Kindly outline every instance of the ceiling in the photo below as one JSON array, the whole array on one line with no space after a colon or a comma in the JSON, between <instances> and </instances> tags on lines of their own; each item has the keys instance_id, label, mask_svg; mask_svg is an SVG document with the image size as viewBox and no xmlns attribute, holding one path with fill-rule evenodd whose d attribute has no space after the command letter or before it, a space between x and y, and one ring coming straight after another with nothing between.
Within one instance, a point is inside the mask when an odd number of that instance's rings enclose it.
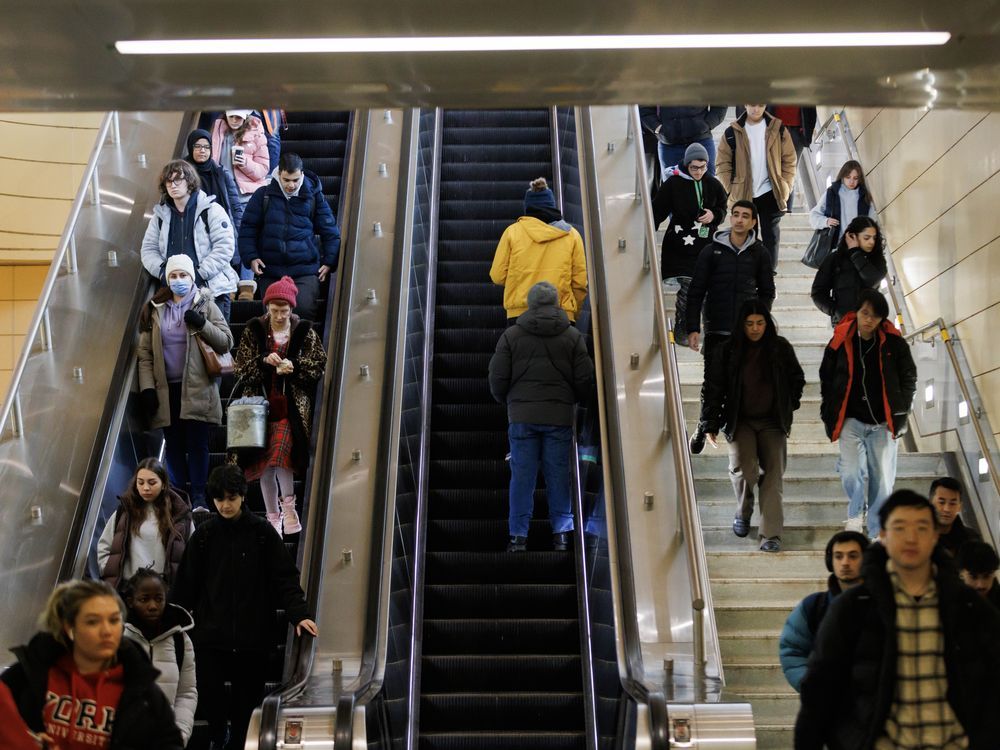
<instances>
[{"instance_id":1,"label":"ceiling","mask_svg":"<svg viewBox=\"0 0 1000 750\"><path fill-rule=\"evenodd\" d=\"M192 2L181 0L0 0L0 110L198 110L234 106L312 109L426 105L501 107L562 104L645 103L674 104L767 102L987 109L1000 109L1000 0L841 0L837 2L746 0L742 2L645 0L579 0L559 3L543 0L420 0L293 0ZM950 30L952 41L938 48L906 48L563 52L531 53L398 53L394 54L126 57L116 52L112 44L123 39L253 37L580 34Z\"/></svg>"}]
</instances>

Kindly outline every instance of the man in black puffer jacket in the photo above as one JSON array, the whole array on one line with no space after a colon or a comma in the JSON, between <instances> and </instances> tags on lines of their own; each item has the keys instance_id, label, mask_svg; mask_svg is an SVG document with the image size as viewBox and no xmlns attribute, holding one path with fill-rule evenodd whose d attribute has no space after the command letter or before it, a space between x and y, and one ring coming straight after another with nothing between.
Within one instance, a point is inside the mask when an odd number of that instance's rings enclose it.
<instances>
[{"instance_id":1,"label":"man in black puffer jacket","mask_svg":"<svg viewBox=\"0 0 1000 750\"><path fill-rule=\"evenodd\" d=\"M539 466L545 478L546 494L552 528L554 550L566 549L568 532L573 529L570 489L570 476L573 416L576 403L585 400L592 385L594 370L583 337L560 307L557 289L549 282L538 282L527 294L528 310L518 317L516 324L506 329L499 340L489 366L489 385L494 398L508 406L511 478L508 552L525 551L533 507L533 497Z\"/></svg>"},{"instance_id":2,"label":"man in black puffer jacket","mask_svg":"<svg viewBox=\"0 0 1000 750\"><path fill-rule=\"evenodd\" d=\"M869 546L862 570L864 583L841 594L833 601L821 625L801 688L801 706L795 729L795 750L895 750L902 748L994 750L1000 737L1000 681L1000 614L976 592L959 581L951 559L936 545L935 511L926 498L905 489L893 494L882 507L880 543Z\"/></svg>"}]
</instances>

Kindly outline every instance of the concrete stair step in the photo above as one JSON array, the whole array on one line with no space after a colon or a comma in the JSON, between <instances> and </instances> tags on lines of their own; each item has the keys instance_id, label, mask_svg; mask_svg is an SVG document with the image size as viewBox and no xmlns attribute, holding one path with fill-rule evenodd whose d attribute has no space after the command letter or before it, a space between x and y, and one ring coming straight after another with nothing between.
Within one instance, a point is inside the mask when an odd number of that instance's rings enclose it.
<instances>
[{"instance_id":1,"label":"concrete stair step","mask_svg":"<svg viewBox=\"0 0 1000 750\"><path fill-rule=\"evenodd\" d=\"M756 551L750 552L713 550L706 553L710 578L737 578L741 576L761 577L770 576L789 578L801 575L815 575L819 577L827 575L821 550L784 552L778 555Z\"/></svg>"},{"instance_id":2,"label":"concrete stair step","mask_svg":"<svg viewBox=\"0 0 1000 750\"><path fill-rule=\"evenodd\" d=\"M757 750L788 750L793 747L794 741L794 724L790 726L778 726L758 724L755 727L756 746Z\"/></svg>"},{"instance_id":3,"label":"concrete stair step","mask_svg":"<svg viewBox=\"0 0 1000 750\"><path fill-rule=\"evenodd\" d=\"M765 634L770 633L780 633L792 607L773 605L756 605L752 603L740 604L715 605L716 623L720 636L731 634L754 632Z\"/></svg>"},{"instance_id":4,"label":"concrete stair step","mask_svg":"<svg viewBox=\"0 0 1000 750\"><path fill-rule=\"evenodd\" d=\"M792 551L805 550L823 550L831 535L842 528L844 523L817 525L819 526L793 526L786 523L781 535L782 548ZM758 529L752 520L749 535L745 538L739 538L732 533L731 522L722 525L712 526L702 525L703 536L707 549L720 550L724 549L756 551L760 545L757 539Z\"/></svg>"},{"instance_id":5,"label":"concrete stair step","mask_svg":"<svg viewBox=\"0 0 1000 750\"><path fill-rule=\"evenodd\" d=\"M713 599L717 604L723 605L730 602L752 601L762 604L772 604L786 606L790 609L809 594L826 589L826 578L780 578L774 577L752 578L713 578L711 580Z\"/></svg>"},{"instance_id":6,"label":"concrete stair step","mask_svg":"<svg viewBox=\"0 0 1000 750\"><path fill-rule=\"evenodd\" d=\"M747 664L757 663L766 664L773 663L778 653L779 633L765 634L750 633L752 634L736 634L720 637L720 645L724 664L731 661Z\"/></svg>"},{"instance_id":7,"label":"concrete stair step","mask_svg":"<svg viewBox=\"0 0 1000 750\"><path fill-rule=\"evenodd\" d=\"M845 520L846 502L843 498L795 501L785 497L782 502L785 523L799 525L815 524L830 525L842 524ZM702 525L723 525L732 521L735 511L735 501L731 493L727 499L709 500L699 495L698 503Z\"/></svg>"},{"instance_id":8,"label":"concrete stair step","mask_svg":"<svg viewBox=\"0 0 1000 750\"><path fill-rule=\"evenodd\" d=\"M933 478L944 473L946 468L942 456L936 453L899 453L897 463L897 479L926 478ZM789 478L827 479L837 477L836 469L837 457L833 456L800 457L788 463L785 475L786 482ZM728 471L728 457L721 453L711 454L706 452L693 458L696 477L709 476L721 473L724 477Z\"/></svg>"},{"instance_id":9,"label":"concrete stair step","mask_svg":"<svg viewBox=\"0 0 1000 750\"><path fill-rule=\"evenodd\" d=\"M785 687L788 692L764 692L744 691L739 694L740 698L752 703L755 724L786 726L793 726L799 709L800 701L799 695L786 682Z\"/></svg>"},{"instance_id":10,"label":"concrete stair step","mask_svg":"<svg viewBox=\"0 0 1000 750\"><path fill-rule=\"evenodd\" d=\"M776 655L771 664L724 662L726 689L738 693L746 690L757 691L778 692L788 687Z\"/></svg>"}]
</instances>

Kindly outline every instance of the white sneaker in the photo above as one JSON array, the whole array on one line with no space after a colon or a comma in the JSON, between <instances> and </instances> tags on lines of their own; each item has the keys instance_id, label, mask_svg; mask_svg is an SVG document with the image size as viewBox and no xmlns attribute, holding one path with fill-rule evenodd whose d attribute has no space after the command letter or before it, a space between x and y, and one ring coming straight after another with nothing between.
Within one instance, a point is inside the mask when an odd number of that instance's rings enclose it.
<instances>
[{"instance_id":1,"label":"white sneaker","mask_svg":"<svg viewBox=\"0 0 1000 750\"><path fill-rule=\"evenodd\" d=\"M863 516L857 516L849 517L846 522L844 528L848 531L853 531L863 533L864 527L864 523Z\"/></svg>"}]
</instances>

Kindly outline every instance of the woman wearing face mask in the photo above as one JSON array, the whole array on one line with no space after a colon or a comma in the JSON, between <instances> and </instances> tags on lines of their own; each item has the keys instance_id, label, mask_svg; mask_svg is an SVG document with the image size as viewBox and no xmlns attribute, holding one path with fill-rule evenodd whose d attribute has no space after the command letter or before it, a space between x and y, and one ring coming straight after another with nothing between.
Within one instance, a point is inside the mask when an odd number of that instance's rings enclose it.
<instances>
[{"instance_id":1,"label":"woman wearing face mask","mask_svg":"<svg viewBox=\"0 0 1000 750\"><path fill-rule=\"evenodd\" d=\"M223 169L233 175L240 193L240 201L245 205L256 190L266 184L270 166L267 137L261 120L252 114L252 110L227 110L224 116L215 121L212 128L212 150Z\"/></svg>"},{"instance_id":2,"label":"woman wearing face mask","mask_svg":"<svg viewBox=\"0 0 1000 750\"><path fill-rule=\"evenodd\" d=\"M222 409L217 380L208 376L202 352L193 337L200 336L216 353L223 354L231 350L233 339L229 327L208 291L195 288L193 279L194 269L190 258L185 255L173 255L166 260L167 287L158 291L144 308L140 320L140 337L138 351L138 370L142 404L150 418L152 429L163 428L166 449L165 456L171 484L181 489L190 482L190 495L195 509L205 508L205 485L208 473L209 454L208 439L211 427L222 423Z\"/></svg>"},{"instance_id":3,"label":"woman wearing face mask","mask_svg":"<svg viewBox=\"0 0 1000 750\"><path fill-rule=\"evenodd\" d=\"M876 289L887 275L887 263L884 250L884 239L876 222L867 216L858 216L850 222L836 250L828 255L817 271L811 290L811 297L818 309L831 317L834 327L846 313L855 311L861 289Z\"/></svg>"},{"instance_id":4,"label":"woman wearing face mask","mask_svg":"<svg viewBox=\"0 0 1000 750\"><path fill-rule=\"evenodd\" d=\"M142 242L141 259L146 270L155 278L165 280L164 270L168 258L175 255L185 255L191 259L194 270L192 277L199 286L207 286L224 316L228 319L231 294L237 291L238 276L231 265L235 249L235 236L232 220L223 207L201 189L201 181L193 166L184 160L175 160L167 163L161 172L159 180L161 200L154 208Z\"/></svg>"},{"instance_id":5,"label":"woman wearing face mask","mask_svg":"<svg viewBox=\"0 0 1000 750\"><path fill-rule=\"evenodd\" d=\"M877 214L874 208L866 185L864 173L860 163L854 160L849 160L842 165L835 181L831 184L818 203L810 212L810 225L816 230L832 227L834 231L833 245L843 236L844 227L848 226L854 218L859 216L877 219Z\"/></svg>"},{"instance_id":6,"label":"woman wearing face mask","mask_svg":"<svg viewBox=\"0 0 1000 750\"><path fill-rule=\"evenodd\" d=\"M301 530L293 487L294 475L303 476L308 466L313 399L316 385L324 370L326 355L318 336L309 323L290 312L296 303L297 288L290 277L286 276L268 286L264 296L267 313L248 322L234 356L235 371L246 393L266 393L269 401L267 446L261 455L246 467L247 479L259 479L268 519L280 535L297 533Z\"/></svg>"},{"instance_id":7,"label":"woman wearing face mask","mask_svg":"<svg viewBox=\"0 0 1000 750\"><path fill-rule=\"evenodd\" d=\"M754 489L759 490L760 520L758 530L761 551L779 552L783 521L782 497L783 479L787 458L787 437L790 433L794 411L798 409L805 382L804 374L790 343L778 334L766 305L756 299L749 299L741 306L734 332L706 364L700 427L713 447L717 447L717 434L723 430L729 444L730 473L737 501L737 509L732 528L737 537L747 537L754 504Z\"/></svg>"},{"instance_id":8,"label":"woman wearing face mask","mask_svg":"<svg viewBox=\"0 0 1000 750\"><path fill-rule=\"evenodd\" d=\"M41 630L24 646L13 649L17 662L0 677L9 689L21 718L33 732L44 734L49 747L65 750L121 749L182 750L183 743L169 703L155 681L157 673L149 661L132 642L122 638L125 607L113 589L105 582L73 580L56 586L39 621Z\"/></svg>"},{"instance_id":9,"label":"woman wearing face mask","mask_svg":"<svg viewBox=\"0 0 1000 750\"><path fill-rule=\"evenodd\" d=\"M170 487L167 471L163 464L155 458L146 458L140 462L127 490L119 498L119 507L108 521L98 542L97 555L102 579L117 589L139 569L149 569L163 575L167 583L174 579L188 538L193 530L190 507L186 499Z\"/></svg>"}]
</instances>

